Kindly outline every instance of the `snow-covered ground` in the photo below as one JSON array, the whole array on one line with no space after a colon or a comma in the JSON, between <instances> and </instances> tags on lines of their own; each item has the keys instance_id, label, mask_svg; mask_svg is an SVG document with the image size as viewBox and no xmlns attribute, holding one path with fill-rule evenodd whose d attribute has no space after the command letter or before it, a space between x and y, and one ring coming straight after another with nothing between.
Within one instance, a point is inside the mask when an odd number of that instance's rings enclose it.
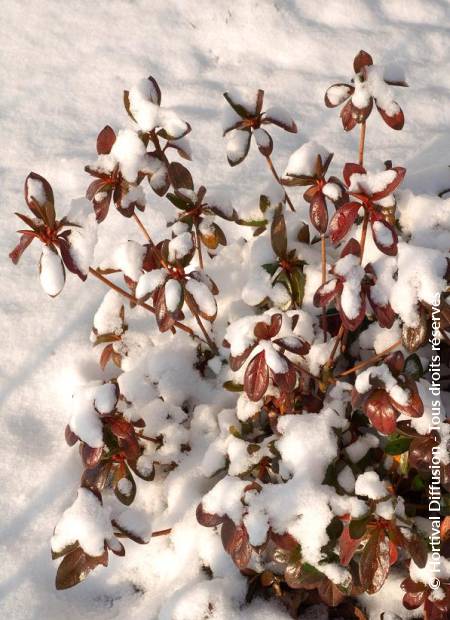
<instances>
[{"instance_id":1,"label":"snow-covered ground","mask_svg":"<svg viewBox=\"0 0 450 620\"><path fill-rule=\"evenodd\" d=\"M76 450L67 448L63 437L72 385L96 365L88 341L92 316L104 292L97 282L69 278L64 293L53 301L41 291L37 279L37 248L32 247L17 268L6 257L16 241L14 211L23 210L23 180L31 169L45 176L53 186L60 215L66 211L72 198L83 195L89 179L82 168L94 158L96 133L106 124L119 128L125 121L121 91L152 73L162 86L164 101L192 124L193 175L209 186L231 185L235 206L243 212L254 210L260 184L268 173L255 152L238 170L228 167L221 132L222 92L230 86L265 89L267 100L288 107L301 129L297 136L274 130L274 161L281 171L295 147L312 138L326 145L339 163L355 160L356 133L344 134L336 111L327 110L322 102L326 87L349 76L354 54L363 47L379 62L404 65L410 87L398 95L407 120L402 132L393 132L373 115L368 130L367 164L380 164L387 159L409 168L404 187L430 194L450 186L450 105L450 6L447 0L330 0L326 2L266 0L227 1L109 0L66 2L39 0L20 2L4 2L0 24L1 76L0 118L2 223L0 238L2 289L0 308L2 331L0 458L0 618L19 620L78 618L171 620L170 604L160 616L161 605L192 578L172 583L170 562L158 565L157 558L165 542L152 541L146 548L128 545L126 559L114 558L109 569L99 569L85 584L61 593L53 589L55 566L50 557L49 540L58 517L73 498L81 470ZM286 617L277 607L257 602L236 617L267 619ZM114 213L108 224L108 236L123 240L135 234L133 227ZM142 219L157 236L162 220L157 211L147 210ZM201 583L192 588L192 609L182 619L197 620L194 603L202 598ZM219 602L231 584L216 584Z\"/></svg>"}]
</instances>

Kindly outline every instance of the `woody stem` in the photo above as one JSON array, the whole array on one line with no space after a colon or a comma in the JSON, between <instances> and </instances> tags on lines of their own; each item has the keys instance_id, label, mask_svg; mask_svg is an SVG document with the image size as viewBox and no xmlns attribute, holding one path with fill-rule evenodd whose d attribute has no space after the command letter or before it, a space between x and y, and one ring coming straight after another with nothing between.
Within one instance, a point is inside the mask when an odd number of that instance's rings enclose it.
<instances>
[{"instance_id":1,"label":"woody stem","mask_svg":"<svg viewBox=\"0 0 450 620\"><path fill-rule=\"evenodd\" d=\"M322 286L326 281L326 263L327 265L326 256L326 239L324 233L321 236L321 255L322 277ZM328 341L327 340L327 319L326 308L323 308L322 316L323 324L322 323L324 342Z\"/></svg>"},{"instance_id":2,"label":"woody stem","mask_svg":"<svg viewBox=\"0 0 450 620\"><path fill-rule=\"evenodd\" d=\"M160 263L164 268L168 269L168 266L152 239L148 231L138 216L134 212L133 217L149 243L157 257Z\"/></svg>"},{"instance_id":3,"label":"woody stem","mask_svg":"<svg viewBox=\"0 0 450 620\"><path fill-rule=\"evenodd\" d=\"M273 164L271 157L268 155L265 157L268 165L274 177L279 184L282 185L281 180ZM296 211L291 200L289 196L286 191L285 189L284 191L286 200L289 206L292 211Z\"/></svg>"},{"instance_id":4,"label":"woody stem","mask_svg":"<svg viewBox=\"0 0 450 620\"><path fill-rule=\"evenodd\" d=\"M195 316L196 321L204 336L212 352L216 354L218 353L218 348L209 335L198 314L194 313L193 314L194 318Z\"/></svg>"},{"instance_id":5,"label":"woody stem","mask_svg":"<svg viewBox=\"0 0 450 620\"><path fill-rule=\"evenodd\" d=\"M359 154L358 159L359 165L363 165L364 157L365 136L366 134L366 120L361 123L360 129L359 150Z\"/></svg>"},{"instance_id":6,"label":"woody stem","mask_svg":"<svg viewBox=\"0 0 450 620\"><path fill-rule=\"evenodd\" d=\"M338 377L341 377L349 375L367 366L380 359L389 353L393 350L398 348L401 344L401 339L399 339L390 346L378 354L375 355L368 359L357 364L353 367L339 374Z\"/></svg>"},{"instance_id":7,"label":"woody stem","mask_svg":"<svg viewBox=\"0 0 450 620\"><path fill-rule=\"evenodd\" d=\"M203 258L202 254L201 241L199 230L198 222L195 222L196 243L199 260L199 264L202 271L204 268Z\"/></svg>"}]
</instances>

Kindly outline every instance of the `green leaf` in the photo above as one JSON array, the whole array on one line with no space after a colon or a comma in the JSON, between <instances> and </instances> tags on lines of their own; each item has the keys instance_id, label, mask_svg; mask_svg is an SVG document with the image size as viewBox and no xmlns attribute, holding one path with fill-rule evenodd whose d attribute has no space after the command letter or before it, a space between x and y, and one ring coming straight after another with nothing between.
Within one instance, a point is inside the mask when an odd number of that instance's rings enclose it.
<instances>
[{"instance_id":1,"label":"green leaf","mask_svg":"<svg viewBox=\"0 0 450 620\"><path fill-rule=\"evenodd\" d=\"M279 265L276 261L275 263L267 263L262 265L262 267L269 275L273 276L279 267Z\"/></svg>"},{"instance_id":2,"label":"green leaf","mask_svg":"<svg viewBox=\"0 0 450 620\"><path fill-rule=\"evenodd\" d=\"M370 519L370 515L366 515L365 517L358 519L351 519L349 526L349 531L351 538L355 539L359 539L363 537L366 531L367 525Z\"/></svg>"},{"instance_id":3,"label":"green leaf","mask_svg":"<svg viewBox=\"0 0 450 620\"><path fill-rule=\"evenodd\" d=\"M291 280L292 292L293 299L296 304L301 307L303 301L305 289L306 281L306 276L301 270L295 269L290 275Z\"/></svg>"},{"instance_id":4,"label":"green leaf","mask_svg":"<svg viewBox=\"0 0 450 620\"><path fill-rule=\"evenodd\" d=\"M413 439L398 434L394 434L389 436L388 442L384 448L385 453L393 456L401 454L409 449L410 444Z\"/></svg>"},{"instance_id":5,"label":"green leaf","mask_svg":"<svg viewBox=\"0 0 450 620\"><path fill-rule=\"evenodd\" d=\"M226 381L223 385L224 389L231 392L242 392L244 388L243 384L237 384L230 380L231 381Z\"/></svg>"}]
</instances>

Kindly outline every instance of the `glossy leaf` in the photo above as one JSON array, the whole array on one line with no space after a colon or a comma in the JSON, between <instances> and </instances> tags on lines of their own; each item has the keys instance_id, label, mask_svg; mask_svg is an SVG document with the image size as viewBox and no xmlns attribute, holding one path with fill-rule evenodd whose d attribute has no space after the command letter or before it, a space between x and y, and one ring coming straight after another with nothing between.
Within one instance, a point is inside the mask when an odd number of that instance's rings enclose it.
<instances>
[{"instance_id":1,"label":"glossy leaf","mask_svg":"<svg viewBox=\"0 0 450 620\"><path fill-rule=\"evenodd\" d=\"M269 382L269 370L265 360L265 354L263 350L251 360L246 369L244 377L244 389L249 399L256 402L260 400L266 392Z\"/></svg>"}]
</instances>

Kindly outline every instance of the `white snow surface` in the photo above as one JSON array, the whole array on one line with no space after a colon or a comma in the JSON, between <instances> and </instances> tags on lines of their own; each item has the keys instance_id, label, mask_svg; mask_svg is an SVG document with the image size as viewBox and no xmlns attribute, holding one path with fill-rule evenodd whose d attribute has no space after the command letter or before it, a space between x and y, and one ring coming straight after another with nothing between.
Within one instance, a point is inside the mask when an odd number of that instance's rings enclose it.
<instances>
[{"instance_id":1,"label":"white snow surface","mask_svg":"<svg viewBox=\"0 0 450 620\"><path fill-rule=\"evenodd\" d=\"M152 322L147 336L158 349L142 371L147 401L155 397L151 383L159 383L159 391L172 406L182 405L186 396L202 402L195 415L196 450L184 455L184 473L174 469L163 484L138 482L138 507L151 515L165 515L154 529L174 526L172 536L153 539L145 547L125 541L126 558L110 557L110 567L97 569L84 584L60 593L53 588L56 563L50 560L49 544L55 524L73 502L81 471L78 449L65 446L64 429L69 418L72 396L79 386L112 378L101 373L88 339L93 317L106 292L91 276L85 284L69 273L63 292L53 300L43 293L38 280L39 246L34 241L15 268L6 257L17 241L14 211L26 212L23 196L23 180L31 169L46 177L53 187L58 217L68 214L72 199L83 196L90 179L82 167L95 159L95 140L100 128L109 123L115 130L132 125L123 109L122 93L151 73L164 91L162 104L193 125L191 171L200 182L224 191L230 185L233 204L243 216L258 215L259 188L268 181L266 164L255 147L241 166L231 169L226 162L226 142L221 137L222 93L234 86L266 89L265 108L282 104L298 124L300 134L289 134L276 127L269 128L274 141L273 161L281 174L292 152L313 139L335 153L329 174L340 174L345 161L356 161L357 131L344 133L336 110L325 109L322 96L333 82L348 80L354 55L362 47L380 64L395 60L406 67L409 89L395 89L395 96L405 113L405 128L399 133L387 128L375 110L368 121L366 168L379 170L386 158L408 169L398 200L403 228L421 248L448 247L448 201L437 200L436 193L450 186L448 153L450 70L449 4L442 0L401 2L332 0L320 14L308 0L287 3L265 0L242 3L162 0L126 2L60 3L55 0L31 0L26 3L5 3L0 24L2 96L0 103L0 130L3 153L2 196L4 223L0 233L3 287L0 306L3 330L0 529L0 617L26 620L70 618L74 620L200 620L214 602L217 620L287 620L287 613L276 604L257 600L243 611L240 606L245 596L245 583L222 549L217 534L196 524L193 508L208 488L201 472L201 457L217 435L217 407L210 389L195 373L181 375L193 356L189 341L158 334ZM423 252L423 264L400 247L401 273L409 298L429 301L442 284L443 266L434 253ZM233 291L246 285L238 243L223 249L229 271L218 301L231 320L250 312L243 302L234 300ZM111 241L144 243L135 225L112 209L100 229L94 265L112 253ZM146 212L140 216L157 242L163 238L166 217L174 211L150 192ZM400 606L399 578L383 594L365 598L373 620L384 610L417 617ZM100 333L120 331L120 299L110 292L95 321ZM323 523L330 519L329 496L321 490L318 496L305 491L301 506L312 525L318 501ZM377 440L369 434L346 450L357 462ZM91 442L101 443L94 406L85 403ZM135 158L121 162L130 181L134 180L141 149L129 133L125 137L136 145ZM321 277L309 265L305 309ZM132 371L142 345L130 339L126 370ZM398 294L394 308L412 325L416 319ZM301 215L308 210L298 191L289 191ZM216 578L208 582L200 568L202 562L213 567ZM288 484L295 494L302 482L293 478ZM137 384L136 377L123 376L133 389ZM292 531L296 528L297 506L293 506ZM243 402L238 412L242 420L248 415ZM317 542L306 549L314 558ZM226 393L220 409L230 404ZM302 457L291 447L293 460ZM229 448L239 458L238 445ZM140 322L148 319L137 309ZM282 450L291 451L287 438ZM226 322L217 326L222 336ZM119 141L114 154L121 156Z\"/></svg>"}]
</instances>

